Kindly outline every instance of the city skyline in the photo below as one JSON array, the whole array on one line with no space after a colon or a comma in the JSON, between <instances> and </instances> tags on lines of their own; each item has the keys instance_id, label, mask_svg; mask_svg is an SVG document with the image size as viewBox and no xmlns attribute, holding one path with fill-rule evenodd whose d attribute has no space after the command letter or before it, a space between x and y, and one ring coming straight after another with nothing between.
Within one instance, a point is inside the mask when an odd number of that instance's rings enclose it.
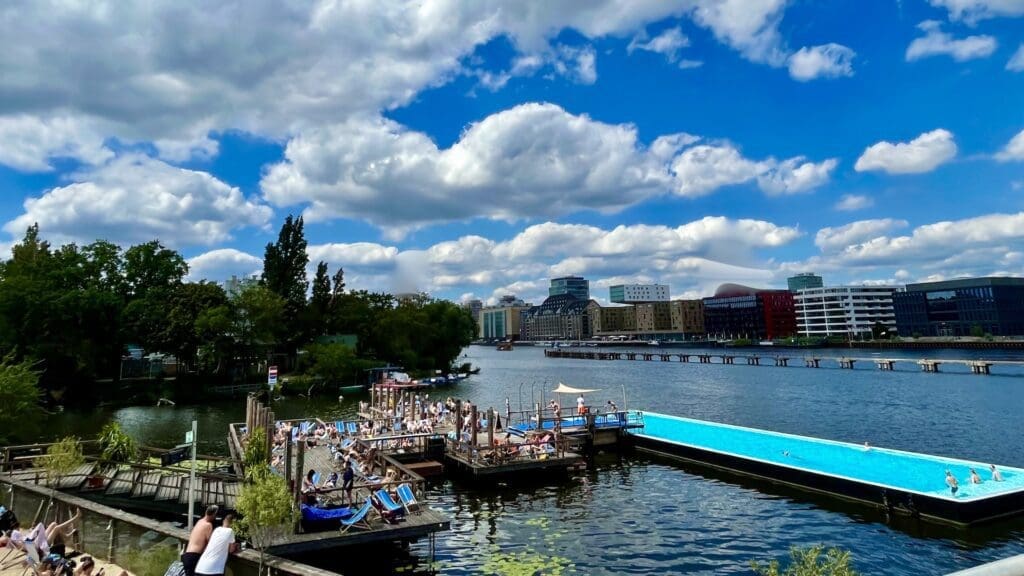
<instances>
[{"instance_id":1,"label":"city skyline","mask_svg":"<svg viewBox=\"0 0 1024 576\"><path fill-rule=\"evenodd\" d=\"M193 278L219 281L259 271L263 249L288 213L305 215L310 259L345 268L349 287L493 302L507 292L538 304L546 298L549 278L578 274L589 279L594 298L605 301L611 284L671 284L673 299L707 297L722 282L781 288L794 273L815 272L832 284L903 284L963 276L1024 275L1024 37L1024 3L988 0L913 0L875 3L715 2L704 0L535 4L495 2L429 3L403 9L382 4L359 10L341 1L292 9L228 2L212 13L196 2L152 3L112 13L99 6L54 10L41 3L12 2L0 8L0 29L15 49L0 56L7 77L0 84L1 249L4 255L34 221L54 244L104 238L125 245L157 238L188 256Z\"/></svg>"}]
</instances>

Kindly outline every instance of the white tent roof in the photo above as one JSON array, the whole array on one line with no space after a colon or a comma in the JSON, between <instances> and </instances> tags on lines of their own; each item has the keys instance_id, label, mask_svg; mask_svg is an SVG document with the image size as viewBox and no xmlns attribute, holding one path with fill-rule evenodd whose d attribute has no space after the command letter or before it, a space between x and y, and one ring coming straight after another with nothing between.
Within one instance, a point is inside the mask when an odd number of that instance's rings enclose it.
<instances>
[{"instance_id":1,"label":"white tent roof","mask_svg":"<svg viewBox=\"0 0 1024 576\"><path fill-rule=\"evenodd\" d=\"M552 391L553 393L566 394L577 394L590 393L598 391L598 389L586 389L576 388L568 386L563 383L559 383L558 387Z\"/></svg>"}]
</instances>

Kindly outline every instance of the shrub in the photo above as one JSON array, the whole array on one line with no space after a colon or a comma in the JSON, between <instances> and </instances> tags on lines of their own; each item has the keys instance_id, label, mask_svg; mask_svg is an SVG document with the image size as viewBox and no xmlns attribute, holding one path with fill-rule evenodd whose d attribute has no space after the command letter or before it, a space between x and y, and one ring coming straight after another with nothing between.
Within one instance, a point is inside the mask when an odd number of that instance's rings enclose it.
<instances>
[{"instance_id":1,"label":"shrub","mask_svg":"<svg viewBox=\"0 0 1024 576\"><path fill-rule=\"evenodd\" d=\"M778 560L773 560L767 564L762 564L756 561L751 561L751 568L758 574L762 576L857 576L857 572L850 567L851 557L849 552L836 548L831 548L826 551L819 545L806 548L793 547L790 551L789 563L784 570L780 570L780 564Z\"/></svg>"},{"instance_id":2,"label":"shrub","mask_svg":"<svg viewBox=\"0 0 1024 576\"><path fill-rule=\"evenodd\" d=\"M30 361L14 362L13 357L9 355L0 360L0 406L4 406L0 413L0 445L31 439L44 414L42 406L42 392L38 385L39 376Z\"/></svg>"},{"instance_id":3,"label":"shrub","mask_svg":"<svg viewBox=\"0 0 1024 576\"><path fill-rule=\"evenodd\" d=\"M260 574L262 570L265 550L277 540L291 531L296 520L292 497L283 478L272 473L246 482L241 490L236 503L236 509L242 517L239 523L239 528L249 539L253 545L260 553Z\"/></svg>"},{"instance_id":4,"label":"shrub","mask_svg":"<svg viewBox=\"0 0 1024 576\"><path fill-rule=\"evenodd\" d=\"M179 559L179 553L177 545L156 545L141 549L130 549L119 562L123 567L138 576L163 576L170 565Z\"/></svg>"},{"instance_id":5,"label":"shrub","mask_svg":"<svg viewBox=\"0 0 1024 576\"><path fill-rule=\"evenodd\" d=\"M55 491L60 478L69 474L84 463L81 446L77 438L68 436L48 447L45 455L40 458L40 465L46 472L47 482Z\"/></svg>"},{"instance_id":6,"label":"shrub","mask_svg":"<svg viewBox=\"0 0 1024 576\"><path fill-rule=\"evenodd\" d=\"M255 481L260 477L269 473L269 471L266 448L266 431L260 427L251 432L243 453L243 465L245 470L246 478L251 481Z\"/></svg>"},{"instance_id":7,"label":"shrub","mask_svg":"<svg viewBox=\"0 0 1024 576\"><path fill-rule=\"evenodd\" d=\"M126 463L134 461L137 456L137 446L133 438L123 431L119 423L113 421L106 424L102 429L98 439L102 452L102 458L111 462Z\"/></svg>"}]
</instances>

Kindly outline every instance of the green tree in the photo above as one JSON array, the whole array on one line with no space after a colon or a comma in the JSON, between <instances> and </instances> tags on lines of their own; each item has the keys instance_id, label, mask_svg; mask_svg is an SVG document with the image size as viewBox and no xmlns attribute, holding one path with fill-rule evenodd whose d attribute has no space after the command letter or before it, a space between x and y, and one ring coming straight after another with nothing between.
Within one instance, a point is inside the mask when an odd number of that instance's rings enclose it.
<instances>
[{"instance_id":1,"label":"green tree","mask_svg":"<svg viewBox=\"0 0 1024 576\"><path fill-rule=\"evenodd\" d=\"M349 381L355 372L361 369L362 365L358 359L353 349L343 344L314 344L306 348L310 364L309 372L324 379L326 384L337 384Z\"/></svg>"},{"instance_id":2,"label":"green tree","mask_svg":"<svg viewBox=\"0 0 1024 576\"><path fill-rule=\"evenodd\" d=\"M68 436L48 447L46 453L39 459L39 466L43 468L46 474L47 482L51 489L51 500L59 485L60 479L68 475L84 463L81 446L77 438Z\"/></svg>"},{"instance_id":3,"label":"green tree","mask_svg":"<svg viewBox=\"0 0 1024 576\"><path fill-rule=\"evenodd\" d=\"M872 327L872 338L876 340L881 339L886 339L890 337L890 328L881 322L876 322Z\"/></svg>"},{"instance_id":4,"label":"green tree","mask_svg":"<svg viewBox=\"0 0 1024 576\"><path fill-rule=\"evenodd\" d=\"M281 332L285 313L285 302L281 297L262 285L252 285L241 290L232 300L233 311L231 333L235 340L236 354L243 357L246 371L253 360L264 358L274 347Z\"/></svg>"},{"instance_id":5,"label":"green tree","mask_svg":"<svg viewBox=\"0 0 1024 576\"><path fill-rule=\"evenodd\" d=\"M267 474L245 483L241 489L236 504L236 509L242 515L239 525L255 548L260 552L259 573L262 573L265 551L270 546L292 531L296 518L292 497L283 478L272 474Z\"/></svg>"},{"instance_id":6,"label":"green tree","mask_svg":"<svg viewBox=\"0 0 1024 576\"><path fill-rule=\"evenodd\" d=\"M831 548L826 551L820 545L807 548L792 547L790 551L789 565L782 569L778 560L773 560L766 564L755 561L750 562L752 569L758 574L764 576L858 576L851 566L851 557L849 552L836 548Z\"/></svg>"},{"instance_id":7,"label":"green tree","mask_svg":"<svg viewBox=\"0 0 1024 576\"><path fill-rule=\"evenodd\" d=\"M982 326L975 324L970 329L970 334L972 337L976 337L980 338L985 336L985 332Z\"/></svg>"},{"instance_id":8,"label":"green tree","mask_svg":"<svg viewBox=\"0 0 1024 576\"><path fill-rule=\"evenodd\" d=\"M206 282L180 284L171 294L168 304L168 312L163 339L169 347L167 351L173 351L185 366L192 369L196 368L198 351L203 342L204 331L198 327L198 321L207 311L227 306L228 300L226 293L218 284Z\"/></svg>"},{"instance_id":9,"label":"green tree","mask_svg":"<svg viewBox=\"0 0 1024 576\"><path fill-rule=\"evenodd\" d=\"M137 298L145 297L151 290L165 291L180 284L188 271L188 265L182 256L175 251L166 248L158 241L154 240L143 244L130 247L124 254L124 269L125 285L128 292L132 297Z\"/></svg>"},{"instance_id":10,"label":"green tree","mask_svg":"<svg viewBox=\"0 0 1024 576\"><path fill-rule=\"evenodd\" d=\"M310 302L306 310L308 331L310 337L314 338L328 333L329 325L329 315L332 296L331 281L326 263L322 261L318 264L312 287Z\"/></svg>"},{"instance_id":11,"label":"green tree","mask_svg":"<svg viewBox=\"0 0 1024 576\"><path fill-rule=\"evenodd\" d=\"M0 444L8 444L27 441L34 437L44 414L42 407L42 393L38 385L38 374L28 360L16 361L9 355L0 360L0 404L3 408L0 412Z\"/></svg>"},{"instance_id":12,"label":"green tree","mask_svg":"<svg viewBox=\"0 0 1024 576\"><path fill-rule=\"evenodd\" d=\"M306 274L306 267L308 263L307 244L304 234L304 224L302 216L294 220L290 214L282 225L277 242L266 244L262 281L264 286L284 300L285 323L283 335L288 346L293 348L301 337L303 314L305 308L308 285Z\"/></svg>"}]
</instances>

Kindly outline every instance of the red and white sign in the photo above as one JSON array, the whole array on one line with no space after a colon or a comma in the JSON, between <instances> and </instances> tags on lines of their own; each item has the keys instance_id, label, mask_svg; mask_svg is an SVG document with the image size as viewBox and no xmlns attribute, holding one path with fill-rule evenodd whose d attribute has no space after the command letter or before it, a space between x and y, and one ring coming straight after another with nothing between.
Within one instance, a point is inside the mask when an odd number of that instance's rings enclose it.
<instances>
[{"instance_id":1,"label":"red and white sign","mask_svg":"<svg viewBox=\"0 0 1024 576\"><path fill-rule=\"evenodd\" d=\"M278 370L277 366L270 366L268 372L268 384L273 385L277 383L278 379Z\"/></svg>"}]
</instances>

